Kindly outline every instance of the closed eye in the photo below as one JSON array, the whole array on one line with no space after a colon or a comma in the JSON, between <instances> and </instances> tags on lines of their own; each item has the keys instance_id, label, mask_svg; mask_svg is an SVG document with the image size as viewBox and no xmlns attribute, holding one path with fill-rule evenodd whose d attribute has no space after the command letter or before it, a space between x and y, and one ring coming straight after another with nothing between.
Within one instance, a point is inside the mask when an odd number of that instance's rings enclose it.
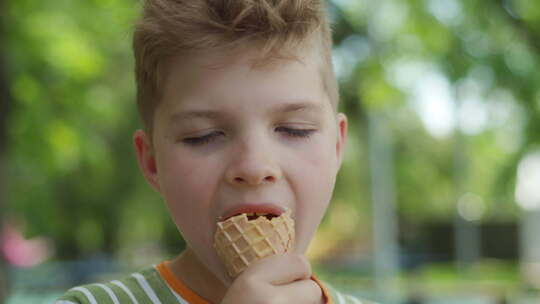
<instances>
[{"instance_id":1,"label":"closed eye","mask_svg":"<svg viewBox=\"0 0 540 304\"><path fill-rule=\"evenodd\" d=\"M216 131L200 136L187 137L180 140L185 144L192 146L201 146L212 142L216 140L220 137L226 135L221 131ZM284 133L286 136L296 138L309 138L317 130L313 129L302 129L287 127L278 127L274 130L277 132Z\"/></svg>"},{"instance_id":2,"label":"closed eye","mask_svg":"<svg viewBox=\"0 0 540 304\"><path fill-rule=\"evenodd\" d=\"M206 144L218 139L218 137L224 135L224 133L220 131L215 131L201 136L193 137L187 137L182 139L182 142L188 145L194 146L198 146Z\"/></svg>"},{"instance_id":3,"label":"closed eye","mask_svg":"<svg viewBox=\"0 0 540 304\"><path fill-rule=\"evenodd\" d=\"M276 130L277 132L281 132L286 134L288 136L302 138L307 138L311 136L316 130L314 129L301 129L286 127L277 127Z\"/></svg>"}]
</instances>

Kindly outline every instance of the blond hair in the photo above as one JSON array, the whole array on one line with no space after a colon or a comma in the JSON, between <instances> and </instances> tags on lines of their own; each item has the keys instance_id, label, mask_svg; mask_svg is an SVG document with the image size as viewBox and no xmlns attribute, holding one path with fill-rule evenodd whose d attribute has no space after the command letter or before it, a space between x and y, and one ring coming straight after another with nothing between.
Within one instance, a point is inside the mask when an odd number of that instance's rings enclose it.
<instances>
[{"instance_id":1,"label":"blond hair","mask_svg":"<svg viewBox=\"0 0 540 304\"><path fill-rule=\"evenodd\" d=\"M151 134L154 112L161 98L161 86L165 76L161 68L165 61L178 55L203 51L214 51L237 49L249 45L256 45L260 47L260 62L269 62L277 58L291 58L294 49L310 38L314 32L319 34L322 62L321 69L324 87L335 110L339 99L337 82L334 75L331 58L332 40L329 22L325 13L324 0L144 0L142 16L136 25L133 39L138 109L145 127Z\"/></svg>"}]
</instances>

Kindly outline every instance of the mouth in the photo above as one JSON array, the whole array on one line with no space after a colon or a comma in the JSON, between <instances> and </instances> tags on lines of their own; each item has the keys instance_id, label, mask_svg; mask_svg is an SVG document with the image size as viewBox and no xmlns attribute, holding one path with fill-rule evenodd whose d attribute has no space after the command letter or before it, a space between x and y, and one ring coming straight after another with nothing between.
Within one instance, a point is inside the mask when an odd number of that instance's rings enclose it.
<instances>
[{"instance_id":1,"label":"mouth","mask_svg":"<svg viewBox=\"0 0 540 304\"><path fill-rule=\"evenodd\" d=\"M279 215L268 213L259 213L253 212L251 213L246 213L246 215L248 219L248 221L254 220L262 216L267 218L268 220L272 220L271 219L279 216ZM240 215L243 213L239 213L232 216L230 217L238 216L236 215Z\"/></svg>"},{"instance_id":2,"label":"mouth","mask_svg":"<svg viewBox=\"0 0 540 304\"><path fill-rule=\"evenodd\" d=\"M264 217L270 220L273 218L278 217L285 212L284 208L275 205L267 204L252 204L250 205L242 205L232 209L224 213L224 215L219 217L217 221L224 221L235 216L245 214L248 220L255 220L260 217Z\"/></svg>"}]
</instances>

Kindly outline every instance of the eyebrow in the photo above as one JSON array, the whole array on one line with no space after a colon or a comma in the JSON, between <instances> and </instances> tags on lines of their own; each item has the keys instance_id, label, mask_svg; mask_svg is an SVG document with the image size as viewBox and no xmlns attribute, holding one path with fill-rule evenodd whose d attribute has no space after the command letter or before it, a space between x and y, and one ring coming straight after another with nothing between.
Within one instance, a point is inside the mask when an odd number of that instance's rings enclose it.
<instances>
[{"instance_id":1,"label":"eyebrow","mask_svg":"<svg viewBox=\"0 0 540 304\"><path fill-rule=\"evenodd\" d=\"M198 118L215 119L219 116L219 112L218 111L210 110L191 110L189 111L184 111L175 113L170 116L170 122L172 123L178 121L186 120L190 120Z\"/></svg>"},{"instance_id":2,"label":"eyebrow","mask_svg":"<svg viewBox=\"0 0 540 304\"><path fill-rule=\"evenodd\" d=\"M322 106L320 103L316 103L307 101L297 101L295 102L287 103L276 106L272 109L271 108L271 112L278 113L287 113L301 111L320 111L322 110Z\"/></svg>"},{"instance_id":3,"label":"eyebrow","mask_svg":"<svg viewBox=\"0 0 540 304\"><path fill-rule=\"evenodd\" d=\"M310 102L306 101L295 101L288 103L280 104L270 109L269 113L287 113L304 111L309 112L317 112L322 111L323 106L319 103ZM223 116L223 114L221 111L217 110L197 109L199 110L193 110L183 111L175 113L170 116L170 122L172 123L177 121L198 119L217 119Z\"/></svg>"}]
</instances>

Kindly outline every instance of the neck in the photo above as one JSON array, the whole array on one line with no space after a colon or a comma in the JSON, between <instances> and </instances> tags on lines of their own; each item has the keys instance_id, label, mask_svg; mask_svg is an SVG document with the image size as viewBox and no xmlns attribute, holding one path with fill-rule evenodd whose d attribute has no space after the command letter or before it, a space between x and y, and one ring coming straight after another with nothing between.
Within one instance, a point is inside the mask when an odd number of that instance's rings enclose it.
<instances>
[{"instance_id":1,"label":"neck","mask_svg":"<svg viewBox=\"0 0 540 304\"><path fill-rule=\"evenodd\" d=\"M226 292L227 288L203 265L189 247L170 263L171 270L175 276L193 291L206 300L211 303L220 303Z\"/></svg>"}]
</instances>

